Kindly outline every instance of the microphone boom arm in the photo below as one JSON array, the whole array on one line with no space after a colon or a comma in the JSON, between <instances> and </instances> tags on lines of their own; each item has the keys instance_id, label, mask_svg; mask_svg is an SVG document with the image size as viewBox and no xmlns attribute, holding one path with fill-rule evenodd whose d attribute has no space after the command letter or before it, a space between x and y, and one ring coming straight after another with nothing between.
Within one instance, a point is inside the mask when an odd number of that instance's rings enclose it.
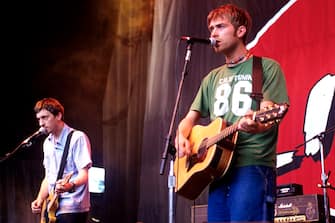
<instances>
[{"instance_id":1,"label":"microphone boom arm","mask_svg":"<svg viewBox=\"0 0 335 223\"><path fill-rule=\"evenodd\" d=\"M47 134L46 130L42 127L41 128L30 136L28 137L24 140L15 148L10 152L6 153L4 157L0 157L0 163L8 159L14 155L20 148L26 147L30 147L33 143L33 141L34 139Z\"/></svg>"}]
</instances>

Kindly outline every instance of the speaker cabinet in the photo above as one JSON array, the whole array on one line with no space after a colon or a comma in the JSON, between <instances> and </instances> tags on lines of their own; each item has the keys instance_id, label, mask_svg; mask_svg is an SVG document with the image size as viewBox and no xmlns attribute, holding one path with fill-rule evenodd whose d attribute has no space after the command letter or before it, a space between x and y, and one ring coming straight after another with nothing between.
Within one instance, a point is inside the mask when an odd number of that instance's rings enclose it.
<instances>
[{"instance_id":1,"label":"speaker cabinet","mask_svg":"<svg viewBox=\"0 0 335 223\"><path fill-rule=\"evenodd\" d=\"M275 206L275 223L282 222L324 222L324 217L323 196L319 194L310 194L308 195L301 195L282 197L278 197ZM207 204L197 205L191 207L191 223L207 223Z\"/></svg>"},{"instance_id":2,"label":"speaker cabinet","mask_svg":"<svg viewBox=\"0 0 335 223\"><path fill-rule=\"evenodd\" d=\"M275 209L275 222L324 222L324 214L323 199L322 195L316 194L311 194L309 195L305 195L289 196L285 197L277 198Z\"/></svg>"}]
</instances>

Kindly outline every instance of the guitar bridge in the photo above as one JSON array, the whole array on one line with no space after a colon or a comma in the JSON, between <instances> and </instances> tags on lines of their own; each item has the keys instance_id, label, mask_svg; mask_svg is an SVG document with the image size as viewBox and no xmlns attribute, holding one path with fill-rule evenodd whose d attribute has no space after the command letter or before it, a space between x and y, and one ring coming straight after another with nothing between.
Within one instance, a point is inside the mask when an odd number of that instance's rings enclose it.
<instances>
[{"instance_id":1,"label":"guitar bridge","mask_svg":"<svg viewBox=\"0 0 335 223\"><path fill-rule=\"evenodd\" d=\"M197 154L193 154L187 157L187 166L186 168L188 172L197 162L198 164L198 159L199 161Z\"/></svg>"},{"instance_id":2,"label":"guitar bridge","mask_svg":"<svg viewBox=\"0 0 335 223\"><path fill-rule=\"evenodd\" d=\"M201 143L199 147L198 152L189 156L188 155L187 162L187 169L188 171L197 163L201 162L206 159L205 158L207 153L207 138L205 138Z\"/></svg>"}]
</instances>

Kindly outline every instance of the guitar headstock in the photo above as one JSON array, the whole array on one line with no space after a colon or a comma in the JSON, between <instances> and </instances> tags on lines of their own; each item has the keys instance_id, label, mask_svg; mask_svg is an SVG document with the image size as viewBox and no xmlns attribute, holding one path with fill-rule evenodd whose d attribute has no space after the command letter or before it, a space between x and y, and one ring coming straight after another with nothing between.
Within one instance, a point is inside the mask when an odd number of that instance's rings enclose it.
<instances>
[{"instance_id":1,"label":"guitar headstock","mask_svg":"<svg viewBox=\"0 0 335 223\"><path fill-rule=\"evenodd\" d=\"M281 103L283 104L273 104L273 105L261 110L256 112L254 120L263 123L271 123L275 122L277 123L281 121L287 112L289 105L285 103Z\"/></svg>"}]
</instances>

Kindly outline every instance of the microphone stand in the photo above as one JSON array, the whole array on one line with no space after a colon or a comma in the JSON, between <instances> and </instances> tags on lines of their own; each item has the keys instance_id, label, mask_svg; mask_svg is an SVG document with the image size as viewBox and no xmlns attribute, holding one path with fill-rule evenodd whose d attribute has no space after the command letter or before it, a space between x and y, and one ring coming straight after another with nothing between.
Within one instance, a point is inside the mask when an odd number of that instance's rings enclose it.
<instances>
[{"instance_id":1,"label":"microphone stand","mask_svg":"<svg viewBox=\"0 0 335 223\"><path fill-rule=\"evenodd\" d=\"M294 148L298 148L302 146L315 139L319 140L320 149L320 153L321 173L321 178L322 184L318 184L318 188L319 187L323 189L324 210L325 218L325 222L328 223L330 222L330 213L327 191L328 188L333 189L335 190L335 188L328 182L327 182L329 178L330 172L327 174L325 172L324 150L324 139L326 134L330 133L335 131L335 126L334 126L318 134L301 144Z\"/></svg>"},{"instance_id":2,"label":"microphone stand","mask_svg":"<svg viewBox=\"0 0 335 223\"><path fill-rule=\"evenodd\" d=\"M32 142L30 141L26 142L26 140L23 141L11 151L5 154L5 156L0 158L0 163L8 159L14 155L19 149L26 147L30 147L32 144Z\"/></svg>"},{"instance_id":3,"label":"microphone stand","mask_svg":"<svg viewBox=\"0 0 335 223\"><path fill-rule=\"evenodd\" d=\"M41 127L40 129L25 139L16 147L15 147L13 151L6 153L4 157L0 157L0 163L8 159L12 156L21 148L27 148L31 146L36 138L43 136L41 135L46 135L47 133L44 128Z\"/></svg>"},{"instance_id":4,"label":"microphone stand","mask_svg":"<svg viewBox=\"0 0 335 223\"><path fill-rule=\"evenodd\" d=\"M160 169L160 175L164 175L165 164L166 166L167 155L169 154L171 155L169 175L168 179L169 197L169 223L174 223L174 192L175 184L176 180L174 174L174 161L175 157L176 149L171 143L171 140L172 132L174 128L174 124L179 104L181 94L184 81L187 74L187 70L189 62L191 57L192 43L191 41L187 41L187 46L185 60L179 85L176 99L175 103L172 117L168 134L166 138L165 146L164 151L162 155Z\"/></svg>"}]
</instances>

